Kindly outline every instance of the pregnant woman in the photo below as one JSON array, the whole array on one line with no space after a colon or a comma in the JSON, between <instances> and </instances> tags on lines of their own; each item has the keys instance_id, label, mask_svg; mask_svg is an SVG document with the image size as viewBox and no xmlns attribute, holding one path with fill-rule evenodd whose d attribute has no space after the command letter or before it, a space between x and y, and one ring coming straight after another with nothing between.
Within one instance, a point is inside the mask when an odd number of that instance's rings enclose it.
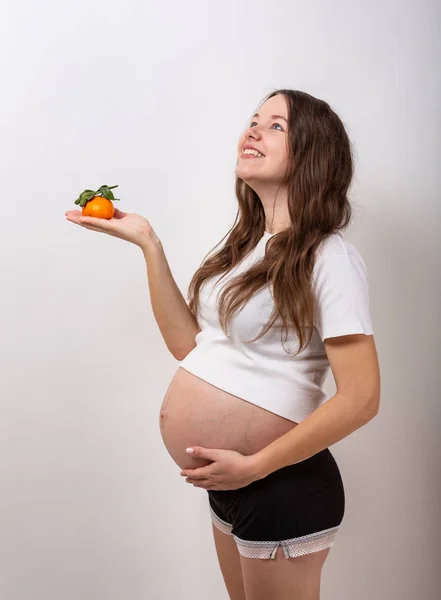
<instances>
[{"instance_id":1,"label":"pregnant woman","mask_svg":"<svg viewBox=\"0 0 441 600\"><path fill-rule=\"evenodd\" d=\"M341 233L351 222L351 207L347 196L353 174L351 146L342 122L328 104L304 92L282 89L267 96L239 139L236 172L237 219L222 245L203 261L189 284L188 304L174 281L159 238L145 217L116 209L112 220L82 217L80 211L67 211L66 218L82 227L115 236L140 246L145 258L153 312L168 349L180 363L165 395L158 418L164 444L189 484L207 491L207 510L211 516L215 546L225 584L231 600L319 600L322 568L344 516L345 498L341 474L329 447L370 421L379 412L380 376L369 306L368 274L362 255ZM336 382L336 393L329 399L322 388L330 368ZM214 145L215 129L206 132Z\"/></svg>"}]
</instances>

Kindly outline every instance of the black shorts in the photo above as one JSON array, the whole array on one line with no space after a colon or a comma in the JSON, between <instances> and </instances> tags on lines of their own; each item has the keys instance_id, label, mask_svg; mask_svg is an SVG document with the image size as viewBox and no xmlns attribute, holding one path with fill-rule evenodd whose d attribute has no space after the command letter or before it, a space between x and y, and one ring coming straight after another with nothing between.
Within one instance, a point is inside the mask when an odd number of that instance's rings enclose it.
<instances>
[{"instance_id":1,"label":"black shorts","mask_svg":"<svg viewBox=\"0 0 441 600\"><path fill-rule=\"evenodd\" d=\"M287 558L299 556L312 552L320 551L333 545L338 528L342 521L345 509L345 497L343 483L338 466L330 450L328 448L301 462L284 467L242 488L235 490L207 490L212 521L214 525L224 533L233 535L240 554L248 558L274 558L278 547L282 547Z\"/></svg>"}]
</instances>

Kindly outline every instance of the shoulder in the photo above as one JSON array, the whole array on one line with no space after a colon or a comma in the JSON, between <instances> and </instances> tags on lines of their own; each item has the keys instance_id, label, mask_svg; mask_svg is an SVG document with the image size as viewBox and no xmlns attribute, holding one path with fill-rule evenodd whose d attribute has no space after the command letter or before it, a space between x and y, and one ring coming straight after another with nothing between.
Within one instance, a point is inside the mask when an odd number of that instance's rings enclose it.
<instances>
[{"instance_id":1,"label":"shoulder","mask_svg":"<svg viewBox=\"0 0 441 600\"><path fill-rule=\"evenodd\" d=\"M332 234L322 241L318 248L317 254L317 258L328 258L335 255L348 255L355 254L360 255L355 245L348 240L342 232L338 232L333 234Z\"/></svg>"},{"instance_id":2,"label":"shoulder","mask_svg":"<svg viewBox=\"0 0 441 600\"><path fill-rule=\"evenodd\" d=\"M361 254L354 244L349 241L340 231L329 236L324 240L322 241L317 250L316 259L316 267L318 268L335 263L351 263L354 265L358 265L366 271L366 264Z\"/></svg>"},{"instance_id":3,"label":"shoulder","mask_svg":"<svg viewBox=\"0 0 441 600\"><path fill-rule=\"evenodd\" d=\"M312 276L314 281L320 285L331 281L333 285L338 285L344 287L369 284L369 277L367 267L365 262L361 254L354 244L348 241L342 233L338 232L324 239L318 247Z\"/></svg>"},{"instance_id":4,"label":"shoulder","mask_svg":"<svg viewBox=\"0 0 441 600\"><path fill-rule=\"evenodd\" d=\"M371 335L373 331L369 305L369 280L365 262L357 248L340 233L336 233L325 239L319 246L314 267L313 280L316 304L315 325L320 335L322 340L331 337L360 333Z\"/></svg>"}]
</instances>

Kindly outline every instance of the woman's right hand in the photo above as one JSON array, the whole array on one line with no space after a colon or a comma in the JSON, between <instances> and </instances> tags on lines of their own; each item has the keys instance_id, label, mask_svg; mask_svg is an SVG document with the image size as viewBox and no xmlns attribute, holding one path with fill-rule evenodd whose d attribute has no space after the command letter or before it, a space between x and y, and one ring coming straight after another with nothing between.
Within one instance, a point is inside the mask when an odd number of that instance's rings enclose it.
<instances>
[{"instance_id":1,"label":"woman's right hand","mask_svg":"<svg viewBox=\"0 0 441 600\"><path fill-rule=\"evenodd\" d=\"M83 216L81 210L68 210L65 213L67 219L88 229L108 234L130 242L142 248L152 242L159 242L159 238L157 237L148 220L136 213L126 213L121 211L115 207L114 211L114 215L111 219L107 219L87 216Z\"/></svg>"}]
</instances>

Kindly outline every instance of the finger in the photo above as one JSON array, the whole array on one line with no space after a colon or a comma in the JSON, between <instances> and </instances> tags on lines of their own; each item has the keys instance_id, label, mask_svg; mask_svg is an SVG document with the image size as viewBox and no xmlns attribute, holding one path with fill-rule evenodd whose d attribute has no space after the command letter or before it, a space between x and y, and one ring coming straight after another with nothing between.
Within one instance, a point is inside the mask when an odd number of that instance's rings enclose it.
<instances>
[{"instance_id":1,"label":"finger","mask_svg":"<svg viewBox=\"0 0 441 600\"><path fill-rule=\"evenodd\" d=\"M77 221L81 224L85 224L92 225L100 227L104 229L108 228L108 219L86 216L79 216Z\"/></svg>"},{"instance_id":2,"label":"finger","mask_svg":"<svg viewBox=\"0 0 441 600\"><path fill-rule=\"evenodd\" d=\"M115 207L114 208L114 213L113 218L119 219L127 215L128 214Z\"/></svg>"},{"instance_id":3,"label":"finger","mask_svg":"<svg viewBox=\"0 0 441 600\"><path fill-rule=\"evenodd\" d=\"M79 222L78 224L84 228L98 232L102 233L106 233L105 232L102 228L95 227L95 226Z\"/></svg>"},{"instance_id":4,"label":"finger","mask_svg":"<svg viewBox=\"0 0 441 600\"><path fill-rule=\"evenodd\" d=\"M206 478L211 475L211 472L207 472L206 467L200 467L202 468L194 469L188 469L184 470L181 474L184 476L188 476L192 478L197 479Z\"/></svg>"},{"instance_id":5,"label":"finger","mask_svg":"<svg viewBox=\"0 0 441 600\"><path fill-rule=\"evenodd\" d=\"M106 228L101 223L104 219L93 218L89 217L85 217L80 214L79 211L67 211L65 214L67 220L79 225L86 226L86 224L88 228L92 228L92 226L96 227L98 226L101 230ZM93 221L89 221L90 218ZM98 231L100 229L94 229Z\"/></svg>"},{"instance_id":6,"label":"finger","mask_svg":"<svg viewBox=\"0 0 441 600\"><path fill-rule=\"evenodd\" d=\"M77 223L78 223L78 220L81 215L77 213L74 211L67 211L65 214L66 219L72 222Z\"/></svg>"},{"instance_id":7,"label":"finger","mask_svg":"<svg viewBox=\"0 0 441 600\"><path fill-rule=\"evenodd\" d=\"M209 485L210 483L209 479L197 480L191 478L187 478L186 481L196 486L200 486Z\"/></svg>"}]
</instances>

